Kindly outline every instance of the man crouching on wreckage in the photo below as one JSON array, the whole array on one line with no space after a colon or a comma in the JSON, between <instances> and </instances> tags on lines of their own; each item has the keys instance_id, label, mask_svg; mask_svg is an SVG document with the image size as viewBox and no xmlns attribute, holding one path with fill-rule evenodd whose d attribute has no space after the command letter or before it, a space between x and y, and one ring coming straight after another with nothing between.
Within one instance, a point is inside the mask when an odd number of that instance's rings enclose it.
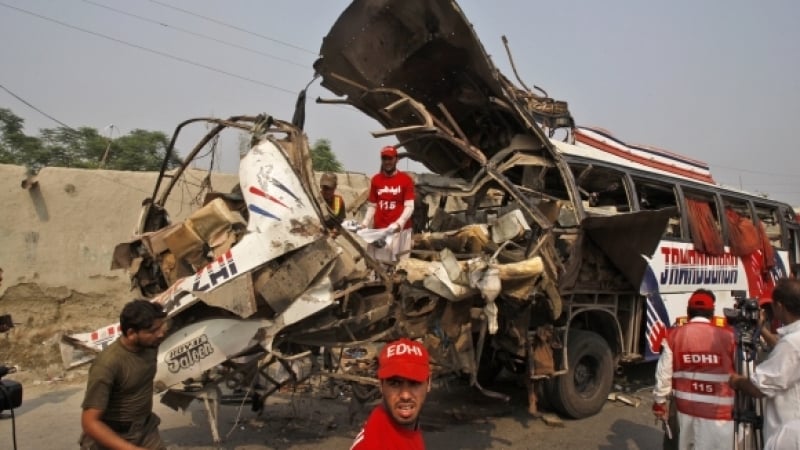
<instances>
[{"instance_id":1,"label":"man crouching on wreckage","mask_svg":"<svg viewBox=\"0 0 800 450\"><path fill-rule=\"evenodd\" d=\"M331 223L313 173L300 108L291 124L266 116L189 120L179 125L166 154L170 155L182 128L197 121L214 125L175 172L162 171L151 197L145 201L135 240L117 246L112 267L127 268L143 296L163 305L173 326L159 349L156 391L165 392L162 401L177 409L197 397L207 404L215 442L220 440L215 425L219 384L256 393L255 409L284 384L305 379L317 367L309 349L359 346L404 337L421 341L430 354L433 377L452 374L468 377L472 386L495 398L508 398L483 388L504 366L527 379L530 413L538 414L533 380L547 379L546 392L557 409L576 419L597 413L607 399L616 362L608 343L617 336L594 327L592 309L591 288L599 284L630 290L630 301L641 303L637 287L645 266L640 255L652 253L666 223L667 215L644 213L585 221L574 177L539 124L551 130L574 125L565 104L516 88L492 64L456 3L445 0L353 1L325 38L315 68L324 86L342 98L317 102L351 104L385 126L373 136L395 136L402 156L421 162L433 173L415 175L414 247L390 274L365 251L366 244L357 234L341 229L338 240L331 239L323 224ZM170 219L166 200L197 155L221 132L231 127L252 133L252 148L240 161L239 184L231 190L206 192L204 205L180 221ZM85 362L115 338L115 325L65 338L62 353L68 367ZM621 246L615 255L633 263L612 265L587 230L610 231L629 241L634 223L638 239ZM374 371L348 373L336 362L324 375L358 385L377 385Z\"/></svg>"}]
</instances>

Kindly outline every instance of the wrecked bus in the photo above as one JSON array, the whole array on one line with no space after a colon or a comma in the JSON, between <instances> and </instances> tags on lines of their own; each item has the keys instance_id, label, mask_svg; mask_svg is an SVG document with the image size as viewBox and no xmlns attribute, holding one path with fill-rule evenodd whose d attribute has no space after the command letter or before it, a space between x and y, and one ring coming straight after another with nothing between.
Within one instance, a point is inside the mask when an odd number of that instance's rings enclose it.
<instances>
[{"instance_id":1,"label":"wrecked bus","mask_svg":"<svg viewBox=\"0 0 800 450\"><path fill-rule=\"evenodd\" d=\"M298 110L293 124L267 116L191 120L179 125L171 143L190 122L210 122L212 126L174 174L163 171L152 195L145 201L134 241L118 245L113 266L127 269L141 294L165 306L172 326L160 350L156 384L164 402L178 408L188 399L201 398L213 405L220 385L257 389L261 402L282 385L318 373L353 384L354 389L375 384L373 371L345 372L337 362L318 364L315 348L341 349L407 336L422 340L430 351L435 376L462 375L486 395L503 398L486 387L504 366L528 380L530 401L535 407L537 389L561 413L578 419L598 412L606 400L617 365L652 359L663 330L681 313L687 294L699 286L712 288L725 307L740 290L753 298L766 295L774 278L797 272L799 227L788 205L715 185L702 163L650 148L628 145L603 130L576 127L566 104L512 83L493 64L457 4L450 0L356 0L344 11L324 39L315 69L323 85L338 97L318 102L351 104L385 127L373 136L394 136L405 157L422 163L431 173L417 174L413 249L390 270L370 257L360 237L342 228L335 239L324 230L333 224L320 196ZM252 135L252 147L240 160L239 187L230 192L207 192L204 205L182 222L172 222L165 202L186 168L216 135L228 129L240 129ZM119 328L113 325L63 338L62 355L68 367L83 363L115 338Z\"/></svg>"},{"instance_id":2,"label":"wrecked bus","mask_svg":"<svg viewBox=\"0 0 800 450\"><path fill-rule=\"evenodd\" d=\"M347 8L324 39L317 67L324 86L386 127L374 136L395 136L406 151L405 156L423 164L434 174L417 176L420 211L415 228L419 233L411 261L428 256L430 251L451 251L462 266L474 255L489 256L489 264L527 265L523 282L508 275L498 298L478 298L490 327L486 346L480 337L472 346L480 357L478 373L491 375L500 361L544 382L549 402L571 418L596 413L605 401L617 363L652 359L664 329L681 313L688 293L701 286L716 290L721 306L732 306L732 297L743 293L754 298L768 295L773 279L797 270L797 222L789 205L716 186L703 163L649 147L629 146L602 130L576 127L565 103L538 94L521 83L519 88L495 68L455 1L355 1ZM449 286L460 276L451 257L439 255L449 276L440 282ZM444 297L461 305L464 297L445 292ZM444 273L427 267L416 272ZM448 338L463 336L453 328Z\"/></svg>"}]
</instances>

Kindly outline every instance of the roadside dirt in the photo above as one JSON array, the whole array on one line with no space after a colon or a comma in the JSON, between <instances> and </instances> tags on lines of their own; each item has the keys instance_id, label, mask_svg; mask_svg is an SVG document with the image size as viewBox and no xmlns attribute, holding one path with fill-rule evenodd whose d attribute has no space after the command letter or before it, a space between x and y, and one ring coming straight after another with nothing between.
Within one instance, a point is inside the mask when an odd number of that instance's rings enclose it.
<instances>
[{"instance_id":1,"label":"roadside dirt","mask_svg":"<svg viewBox=\"0 0 800 450\"><path fill-rule=\"evenodd\" d=\"M86 367L68 370L63 369L58 343L62 333L85 332L116 321L122 304L112 298L107 298L101 295L89 295L64 288L43 289L36 283L23 283L8 288L0 299L0 314L10 314L15 324L14 328L5 333L0 334L0 363L17 369L12 378L29 386L36 386L67 381L76 381L86 374Z\"/></svg>"}]
</instances>

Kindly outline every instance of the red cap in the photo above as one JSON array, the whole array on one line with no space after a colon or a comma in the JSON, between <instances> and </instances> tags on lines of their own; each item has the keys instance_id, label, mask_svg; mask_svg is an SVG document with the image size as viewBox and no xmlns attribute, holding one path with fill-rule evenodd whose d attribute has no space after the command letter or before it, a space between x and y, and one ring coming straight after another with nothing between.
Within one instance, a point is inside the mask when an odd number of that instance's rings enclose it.
<instances>
[{"instance_id":1,"label":"red cap","mask_svg":"<svg viewBox=\"0 0 800 450\"><path fill-rule=\"evenodd\" d=\"M393 146L386 146L381 149L381 157L397 157L398 154L396 148Z\"/></svg>"},{"instance_id":2,"label":"red cap","mask_svg":"<svg viewBox=\"0 0 800 450\"><path fill-rule=\"evenodd\" d=\"M706 292L694 292L690 297L688 303L688 308L699 310L714 310L714 298Z\"/></svg>"},{"instance_id":3,"label":"red cap","mask_svg":"<svg viewBox=\"0 0 800 450\"><path fill-rule=\"evenodd\" d=\"M382 349L378 359L378 370L377 374L379 379L388 379L394 377L399 377L420 382L427 380L430 376L429 359L429 354L425 347L420 343L406 338L403 338L386 344Z\"/></svg>"}]
</instances>

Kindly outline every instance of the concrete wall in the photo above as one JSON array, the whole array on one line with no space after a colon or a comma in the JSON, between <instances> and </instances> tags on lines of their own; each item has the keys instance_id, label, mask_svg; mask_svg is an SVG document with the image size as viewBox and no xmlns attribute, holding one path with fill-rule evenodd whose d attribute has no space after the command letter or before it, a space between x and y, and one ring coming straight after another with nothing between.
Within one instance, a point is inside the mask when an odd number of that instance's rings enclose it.
<instances>
[{"instance_id":1,"label":"concrete wall","mask_svg":"<svg viewBox=\"0 0 800 450\"><path fill-rule=\"evenodd\" d=\"M153 172L131 172L58 168L43 168L36 177L37 187L25 189L20 186L26 178L25 167L0 164L0 194L5 210L0 220L0 267L4 270L3 283L0 287L0 298L8 288L31 282L44 289L64 288L86 294L101 294L114 299L131 298L130 282L125 270L110 270L112 254L117 244L131 239L140 213L142 200L151 196L158 175ZM166 206L173 220L182 220L203 201L197 192L206 172L195 170L188 173L187 181L174 187ZM339 174L339 188L346 202L352 202L368 185L368 178L361 173ZM211 181L214 190L228 192L238 181L237 175L213 174Z\"/></svg>"},{"instance_id":2,"label":"concrete wall","mask_svg":"<svg viewBox=\"0 0 800 450\"><path fill-rule=\"evenodd\" d=\"M36 177L37 185L30 189L21 188L21 182L26 179L24 166L0 165L0 187L5 213L0 219L0 264L5 273L0 295L17 284L34 283L43 288L63 287L83 293L102 293L115 297L120 295L129 296L130 281L124 270L110 271L111 257L116 244L131 239L139 216L141 202L152 194L157 174L153 172L131 172L58 168L43 168ZM167 208L180 218L196 207L192 205L204 173L195 170L189 177L193 182L176 187ZM237 181L234 175L221 175L212 176L212 184L216 190L229 190Z\"/></svg>"}]
</instances>

